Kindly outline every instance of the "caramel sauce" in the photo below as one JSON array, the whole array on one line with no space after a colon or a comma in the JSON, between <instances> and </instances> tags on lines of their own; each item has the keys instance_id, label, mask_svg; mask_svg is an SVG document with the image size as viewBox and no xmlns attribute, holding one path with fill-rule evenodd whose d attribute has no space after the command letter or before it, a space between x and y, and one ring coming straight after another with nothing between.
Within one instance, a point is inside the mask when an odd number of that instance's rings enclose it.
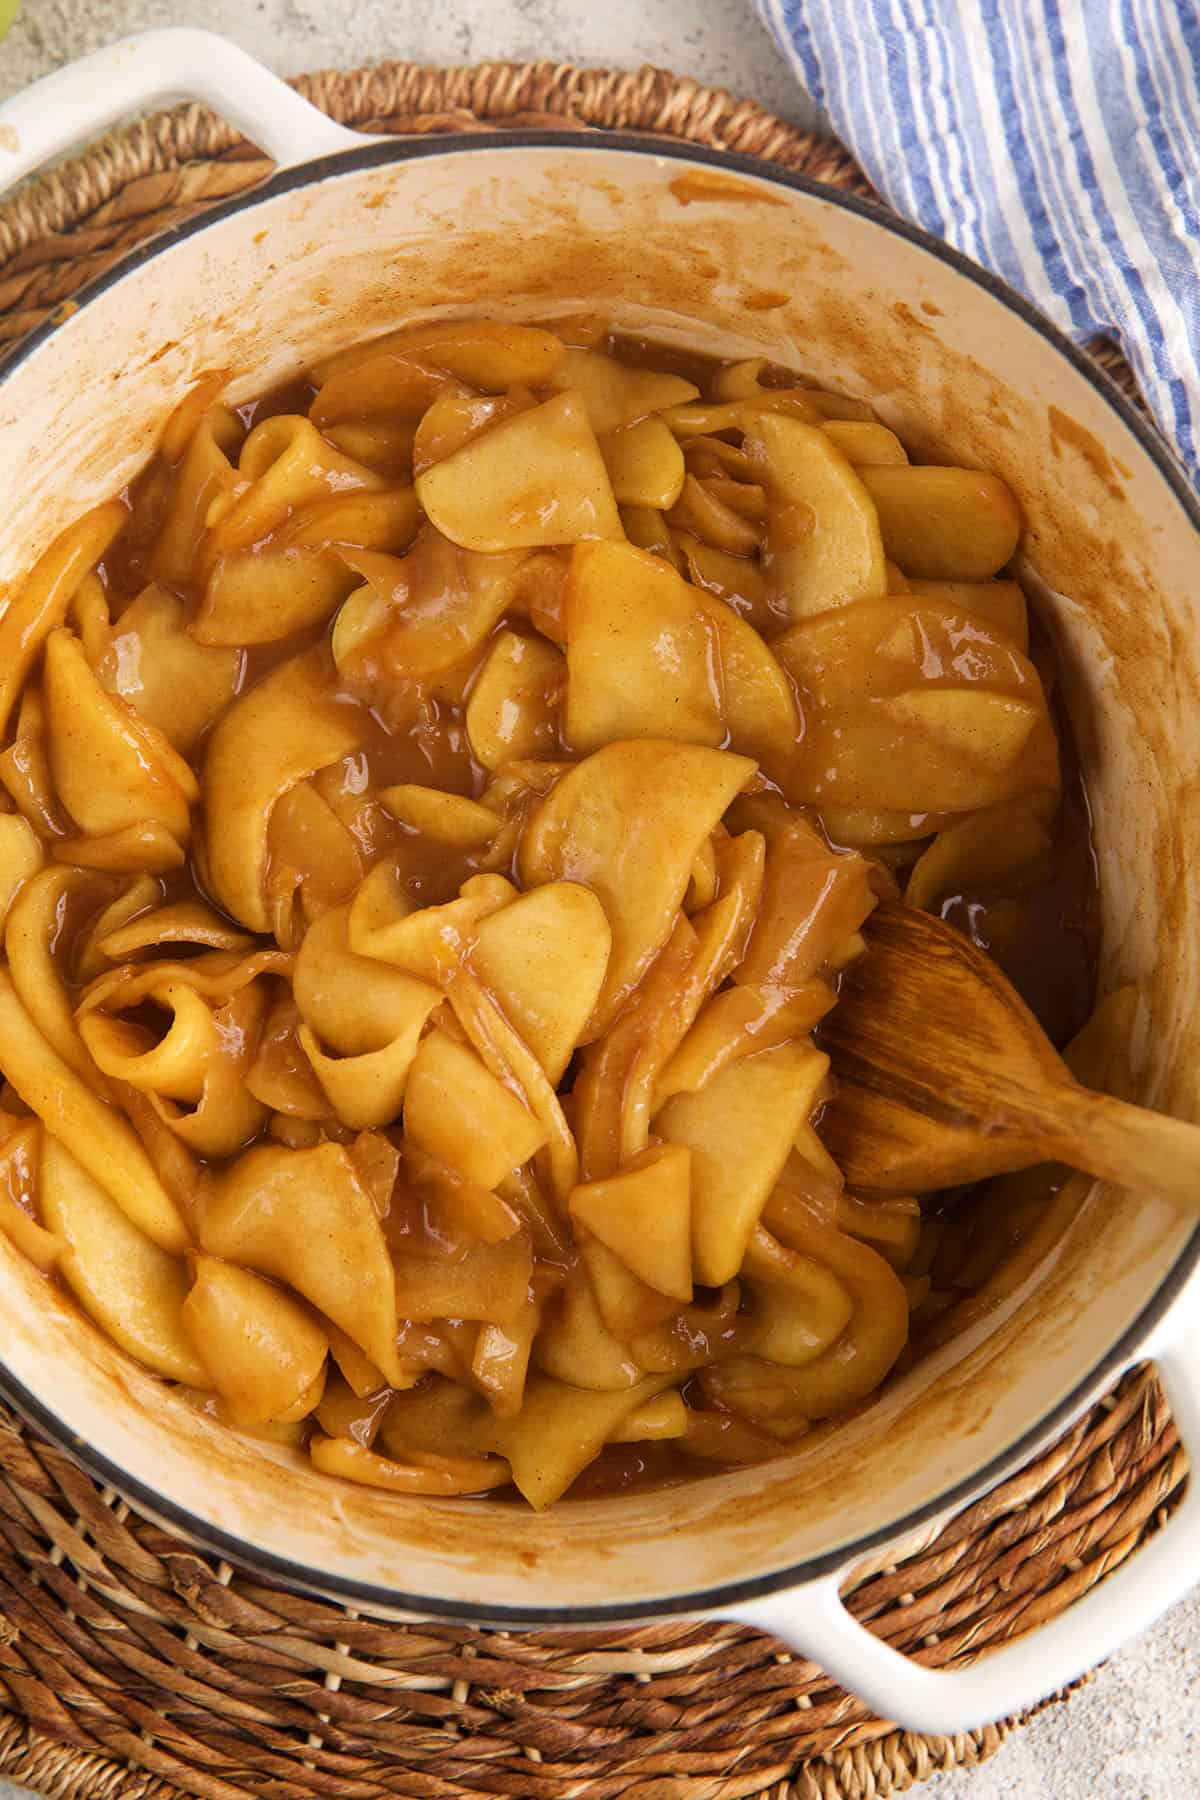
<instances>
[{"instance_id":1,"label":"caramel sauce","mask_svg":"<svg viewBox=\"0 0 1200 1800\"><path fill-rule=\"evenodd\" d=\"M942 914L993 955L1060 1047L1081 1027L1093 1004L1099 927L1097 878L1089 804L1069 719L1059 707L1055 719L1063 771L1063 797L1044 870L1019 892L1004 884L965 888L942 901ZM258 684L279 664L307 650L320 656L330 696L364 709L361 750L321 775L324 796L334 801L396 783L426 784L477 798L489 776L471 755L460 698L436 698L394 669L357 668L352 684L339 674L329 648L331 624L246 650L232 700ZM439 853L381 813L356 824L358 847L368 862L385 853L396 857L401 884L414 903L424 906L450 900L481 863L471 853ZM135 520L97 571L117 618L150 580L148 564L165 512L169 490L161 466L153 463L123 496ZM669 1441L609 1445L575 1481L567 1497L587 1499L673 1484L714 1469ZM437 1200L406 1182L402 1172L383 1211L390 1247L457 1258L466 1242ZM632 368L651 368L683 376L707 392L718 366L712 358L643 338L608 336L601 346ZM302 378L234 409L245 434L272 417L308 410L316 389ZM774 203L771 195L724 178L689 175L671 185L681 205L712 198ZM201 873L190 862L158 882L163 902L204 894ZM951 1279L970 1242L969 1224L959 1223L946 1232L934 1271ZM450 603L432 575L427 587L406 597L410 610L435 618ZM149 1003L126 1017L151 1043L160 1037L165 1017ZM953 1200L957 1212L986 1205L986 1191L932 1198L926 1207L931 1217ZM281 1058L300 1056L291 1022L273 1017ZM796 381L795 374L773 365L762 372L762 385L778 389ZM195 587L167 585L193 617L201 599ZM712 1406L692 1379L681 1385L686 1402L706 1410ZM941 672L969 679L970 645L961 645L954 667ZM702 1360L722 1349L697 1330L694 1348ZM1033 619L1034 659L1046 665L1050 652ZM1057 434L1090 459L1089 446L1060 424ZM203 768L205 745L217 718L190 757L199 774ZM737 1318L722 1331L731 1346L738 1338ZM907 847L914 861L928 839ZM448 1322L449 1334L465 1329L461 1320ZM270 891L274 865L269 859L265 884ZM566 1272L561 1261L553 1266L554 1281ZM559 743L548 755L567 754Z\"/></svg>"}]
</instances>

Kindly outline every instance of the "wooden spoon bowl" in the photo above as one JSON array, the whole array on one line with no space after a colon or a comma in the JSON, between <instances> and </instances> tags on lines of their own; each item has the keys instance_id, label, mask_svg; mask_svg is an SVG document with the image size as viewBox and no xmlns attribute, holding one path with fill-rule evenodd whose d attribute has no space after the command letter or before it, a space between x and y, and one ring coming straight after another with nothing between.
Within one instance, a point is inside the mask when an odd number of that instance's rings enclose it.
<instances>
[{"instance_id":1,"label":"wooden spoon bowl","mask_svg":"<svg viewBox=\"0 0 1200 1800\"><path fill-rule=\"evenodd\" d=\"M953 925L898 902L881 903L864 929L869 949L845 974L838 1003L820 1026L819 1038L830 1055L837 1089L821 1118L821 1136L852 1188L918 1194L1049 1161L1168 1198L1193 1212L1200 1211L1200 1127L1131 1105L1077 1084L1026 1005L993 961Z\"/></svg>"}]
</instances>

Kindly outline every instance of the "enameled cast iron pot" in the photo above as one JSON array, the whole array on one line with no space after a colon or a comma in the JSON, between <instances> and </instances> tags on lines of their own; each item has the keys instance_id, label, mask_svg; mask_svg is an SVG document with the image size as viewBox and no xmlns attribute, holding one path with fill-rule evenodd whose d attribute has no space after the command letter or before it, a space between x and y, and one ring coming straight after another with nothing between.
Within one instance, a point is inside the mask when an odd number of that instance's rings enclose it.
<instances>
[{"instance_id":1,"label":"enameled cast iron pot","mask_svg":"<svg viewBox=\"0 0 1200 1800\"><path fill-rule=\"evenodd\" d=\"M730 355L772 354L873 403L921 456L998 469L1018 493L1029 521L1028 566L1055 637L1094 805L1104 913L1103 985L1137 980L1142 997L1132 1056L1142 1102L1200 1118L1200 537L1200 510L1167 450L1093 366L1015 294L921 232L856 200L748 161L642 138L538 132L452 139L366 139L327 120L230 44L201 32L167 31L133 39L51 78L0 110L0 187L124 113L171 96L205 99L279 162L269 183L142 247L85 292L70 316L34 332L0 374L0 582L13 580L79 512L115 492L147 461L166 417L200 371L234 369L233 398L250 396L332 349L415 317L453 310L543 320L582 302L626 326ZM200 1417L83 1322L0 1237L0 1386L18 1409L131 1501L185 1536L291 1583L370 1609L519 1626L571 1625L695 1612L747 1621L779 1633L878 1709L912 1728L945 1733L1013 1712L1078 1675L1180 1595L1200 1570L1200 1496L1194 1485L1158 1536L1067 1614L962 1672L933 1672L909 1662L851 1620L838 1599L839 1579L866 1555L910 1543L1026 1461L1144 1357L1156 1357L1184 1440L1200 1452L1200 1232L1163 1203L1097 1188L1057 1250L1002 1310L919 1366L820 1448L669 1491L560 1506L541 1518L510 1504L401 1499L338 1484Z\"/></svg>"}]
</instances>

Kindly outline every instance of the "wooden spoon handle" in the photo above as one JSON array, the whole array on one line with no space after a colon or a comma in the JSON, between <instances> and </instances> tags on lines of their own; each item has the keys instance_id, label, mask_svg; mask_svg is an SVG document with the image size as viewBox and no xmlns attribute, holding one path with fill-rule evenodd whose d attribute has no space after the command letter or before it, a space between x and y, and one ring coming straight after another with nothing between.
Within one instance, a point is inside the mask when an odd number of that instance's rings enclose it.
<instances>
[{"instance_id":1,"label":"wooden spoon handle","mask_svg":"<svg viewBox=\"0 0 1200 1800\"><path fill-rule=\"evenodd\" d=\"M1200 1126L1139 1107L1073 1083L1053 1090L1054 1117L1046 1119L1046 1154L1079 1170L1142 1193L1164 1197L1188 1211L1200 1214Z\"/></svg>"}]
</instances>

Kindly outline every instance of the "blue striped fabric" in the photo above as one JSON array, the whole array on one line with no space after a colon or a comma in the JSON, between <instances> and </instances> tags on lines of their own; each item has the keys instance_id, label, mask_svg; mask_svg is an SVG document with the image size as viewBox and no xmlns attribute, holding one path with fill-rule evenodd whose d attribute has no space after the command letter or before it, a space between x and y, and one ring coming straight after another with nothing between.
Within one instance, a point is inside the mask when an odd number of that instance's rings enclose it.
<instances>
[{"instance_id":1,"label":"blue striped fabric","mask_svg":"<svg viewBox=\"0 0 1200 1800\"><path fill-rule=\"evenodd\" d=\"M1133 367L1149 405L1198 489L1200 477L1200 0L755 0L798 76L878 189L895 208L1005 278L1080 343L1101 335L1116 339Z\"/></svg>"}]
</instances>

